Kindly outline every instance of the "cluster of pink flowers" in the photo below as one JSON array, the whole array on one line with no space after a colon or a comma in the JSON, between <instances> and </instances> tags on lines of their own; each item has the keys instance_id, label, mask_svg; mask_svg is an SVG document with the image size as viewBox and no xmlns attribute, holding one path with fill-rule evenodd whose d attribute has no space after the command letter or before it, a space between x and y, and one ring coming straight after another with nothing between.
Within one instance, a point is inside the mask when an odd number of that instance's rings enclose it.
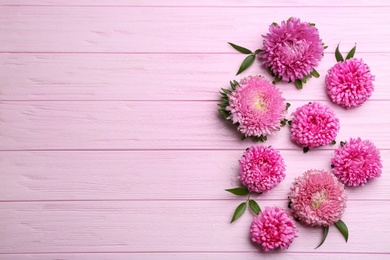
<instances>
[{"instance_id":1,"label":"cluster of pink flowers","mask_svg":"<svg viewBox=\"0 0 390 260\"><path fill-rule=\"evenodd\" d=\"M306 224L312 226L328 226L340 220L346 206L347 196L345 192L344 185L337 180L337 178L330 173L322 170L309 170L299 177L295 179L294 183L291 189L289 197L291 210L294 217Z\"/></svg>"},{"instance_id":2,"label":"cluster of pink flowers","mask_svg":"<svg viewBox=\"0 0 390 260\"><path fill-rule=\"evenodd\" d=\"M259 244L265 252L278 248L286 250L297 236L297 230L294 219L306 225L324 228L324 241L330 225L334 224L348 241L348 229L341 219L346 207L347 197L345 186L364 186L370 179L381 177L382 165L379 151L371 141L352 138L336 149L331 160L332 172L316 169L308 170L294 180L288 196L290 213L278 207L266 207L262 212L258 203L250 198L251 193L259 193L268 192L279 184L286 177L286 165L279 151L269 146L250 146L239 161L240 170L238 178L244 186L226 190L238 196L248 196L247 200L239 205L233 215L232 223L244 213L248 205L255 216L250 227L250 235L252 242ZM290 104L285 102L281 92L275 85L278 81L294 82L299 89L309 76L320 77L315 68L322 58L325 47L313 23L302 22L297 18L292 17L279 25L275 23L271 25L267 34L263 36L263 49L253 52L245 48L229 43L237 51L249 55L242 64L238 72L239 74L252 64L259 53L263 66L269 69L276 81L271 82L261 76L250 76L242 79L239 83L235 81L231 82L231 90L222 89L222 101L219 112L238 126L238 130L246 137L252 137L256 140L265 141L267 136L272 134L288 123L291 127L291 139L306 151L312 148L336 143L336 138L340 128L340 123L334 112L330 107L317 102L309 103L297 108L290 121L284 117ZM333 102L347 109L362 105L371 95L374 89L373 82L375 78L371 73L369 67L360 59L353 58L356 49L356 45L344 59L337 47L335 56L338 63L329 69L325 80L327 93Z\"/></svg>"},{"instance_id":3,"label":"cluster of pink flowers","mask_svg":"<svg viewBox=\"0 0 390 260\"><path fill-rule=\"evenodd\" d=\"M314 102L305 105L299 108L293 113L293 117L291 127L291 138L299 145L303 147L312 148L329 144L336 138L338 132L340 127L339 120L331 109L330 107Z\"/></svg>"},{"instance_id":4,"label":"cluster of pink flowers","mask_svg":"<svg viewBox=\"0 0 390 260\"><path fill-rule=\"evenodd\" d=\"M345 108L350 108L359 106L365 102L371 95L374 89L373 82L375 78L370 72L368 65L364 63L362 59L351 58L342 62L338 62L336 65L329 69L327 76L326 75L325 81L327 88L327 93L333 102L340 105Z\"/></svg>"},{"instance_id":5,"label":"cluster of pink flowers","mask_svg":"<svg viewBox=\"0 0 390 260\"><path fill-rule=\"evenodd\" d=\"M275 23L270 25L269 33L264 36L263 47L260 55L263 65L270 69L273 74L285 81L293 81L300 80L311 74L314 69L322 58L324 47L321 39L320 39L318 31L314 25L307 22L301 22L300 19L292 17L286 21L282 21L280 25Z\"/></svg>"},{"instance_id":6,"label":"cluster of pink flowers","mask_svg":"<svg viewBox=\"0 0 390 260\"><path fill-rule=\"evenodd\" d=\"M262 76L252 76L242 79L234 91L228 95L229 105L225 108L231 114L226 118L232 120L234 124L238 123L238 129L245 137L254 136L267 136L280 129L280 121L284 118L286 111L286 105L285 100L282 96L281 91L273 84Z\"/></svg>"},{"instance_id":7,"label":"cluster of pink flowers","mask_svg":"<svg viewBox=\"0 0 390 260\"><path fill-rule=\"evenodd\" d=\"M240 161L240 173L239 178L244 186L246 186L250 192L254 192L261 193L269 191L273 188L285 178L285 164L283 159L278 151L270 147L260 146L252 146L246 151Z\"/></svg>"},{"instance_id":8,"label":"cluster of pink flowers","mask_svg":"<svg viewBox=\"0 0 390 260\"><path fill-rule=\"evenodd\" d=\"M360 138L354 139L352 138L334 152L334 156L331 161L334 175L339 178L340 181L349 186L363 186L369 180L375 178L380 177L382 166L379 151L371 141L367 140L361 140Z\"/></svg>"},{"instance_id":9,"label":"cluster of pink flowers","mask_svg":"<svg viewBox=\"0 0 390 260\"><path fill-rule=\"evenodd\" d=\"M256 243L260 244L265 251L268 251L276 248L287 249L290 245L296 236L297 230L293 219L289 216L287 212L280 208L276 207L265 207L264 211L257 216L255 216L253 221L250 227L251 240Z\"/></svg>"}]
</instances>

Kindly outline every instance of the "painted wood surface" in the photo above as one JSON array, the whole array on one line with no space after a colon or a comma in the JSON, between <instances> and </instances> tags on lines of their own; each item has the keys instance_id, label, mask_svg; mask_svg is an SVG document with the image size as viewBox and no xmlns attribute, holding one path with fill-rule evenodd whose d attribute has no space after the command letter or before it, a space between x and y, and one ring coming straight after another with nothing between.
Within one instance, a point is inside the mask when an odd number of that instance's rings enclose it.
<instances>
[{"instance_id":1,"label":"painted wood surface","mask_svg":"<svg viewBox=\"0 0 390 260\"><path fill-rule=\"evenodd\" d=\"M0 0L0 260L97 259L276 259L390 259L390 178L388 173L390 158L390 120L386 112L390 104L390 92L388 88L390 31L385 29L390 25L390 1L337 1L279 0L275 1L235 0L218 1L94 0ZM252 215L248 212L234 224L229 224L231 214L242 199L226 193L223 189L238 186L238 160L252 141L241 141L236 129L217 114L218 89L227 86L229 80L242 78L233 76L244 56L234 51L226 42L230 41L252 49L261 48L261 35L266 33L269 23L283 21L292 15L316 23L322 38L329 47L319 67L320 79L311 79L301 92L288 84L278 84L291 105L288 116L299 106L308 102L317 101L332 106L341 122L341 129L336 141L359 136L374 141L381 151L384 168L382 177L356 189L347 189L349 199L344 217L350 229L350 239L347 245L335 228L331 228L327 241L321 248L314 250L321 237L321 230L299 226L299 236L288 250L266 254L249 242L248 229ZM374 95L359 109L345 110L330 103L324 89L324 75L335 62L333 51L339 42L344 54L357 42L356 56L365 59L376 78ZM287 178L272 191L256 198L262 207L276 205L286 207L286 198L292 181L306 170L314 168L330 170L330 160L336 146L328 146L303 154L301 149L291 142L287 126L265 143L279 149L287 164ZM244 75L259 74L269 76L257 61Z\"/></svg>"}]
</instances>

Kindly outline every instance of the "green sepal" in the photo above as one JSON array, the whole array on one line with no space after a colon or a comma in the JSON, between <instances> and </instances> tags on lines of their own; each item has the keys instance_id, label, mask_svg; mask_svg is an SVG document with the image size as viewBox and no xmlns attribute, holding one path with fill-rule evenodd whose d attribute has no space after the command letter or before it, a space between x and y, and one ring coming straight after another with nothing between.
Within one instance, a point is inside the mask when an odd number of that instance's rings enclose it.
<instances>
[{"instance_id":1,"label":"green sepal","mask_svg":"<svg viewBox=\"0 0 390 260\"><path fill-rule=\"evenodd\" d=\"M333 145L335 145L337 143L336 140L334 140L330 143Z\"/></svg>"},{"instance_id":2,"label":"green sepal","mask_svg":"<svg viewBox=\"0 0 390 260\"><path fill-rule=\"evenodd\" d=\"M258 49L255 51L255 55L259 54L262 50L260 49Z\"/></svg>"},{"instance_id":3,"label":"green sepal","mask_svg":"<svg viewBox=\"0 0 390 260\"><path fill-rule=\"evenodd\" d=\"M306 153L310 150L309 147L304 147L303 150L304 153Z\"/></svg>"},{"instance_id":4,"label":"green sepal","mask_svg":"<svg viewBox=\"0 0 390 260\"><path fill-rule=\"evenodd\" d=\"M254 54L250 54L252 55L247 56L242 63L236 75L236 76L244 71L252 65L254 61L256 56Z\"/></svg>"},{"instance_id":5,"label":"green sepal","mask_svg":"<svg viewBox=\"0 0 390 260\"><path fill-rule=\"evenodd\" d=\"M277 76L275 76L275 83L279 82L283 79L281 77Z\"/></svg>"},{"instance_id":6,"label":"green sepal","mask_svg":"<svg viewBox=\"0 0 390 260\"><path fill-rule=\"evenodd\" d=\"M231 91L227 89L221 88L222 91L227 94L231 94Z\"/></svg>"},{"instance_id":7,"label":"green sepal","mask_svg":"<svg viewBox=\"0 0 390 260\"><path fill-rule=\"evenodd\" d=\"M307 77L306 76L302 78L302 83L306 84L307 80Z\"/></svg>"},{"instance_id":8,"label":"green sepal","mask_svg":"<svg viewBox=\"0 0 390 260\"><path fill-rule=\"evenodd\" d=\"M308 25L312 26L315 26L315 23L311 23Z\"/></svg>"},{"instance_id":9,"label":"green sepal","mask_svg":"<svg viewBox=\"0 0 390 260\"><path fill-rule=\"evenodd\" d=\"M312 74L315 78L319 78L320 76L320 75L313 67L313 71L311 72L311 76Z\"/></svg>"},{"instance_id":10,"label":"green sepal","mask_svg":"<svg viewBox=\"0 0 390 260\"><path fill-rule=\"evenodd\" d=\"M295 85L298 89L302 89L303 88L303 84L301 80L300 79L296 79L295 81Z\"/></svg>"},{"instance_id":11,"label":"green sepal","mask_svg":"<svg viewBox=\"0 0 390 260\"><path fill-rule=\"evenodd\" d=\"M259 135L261 136L254 136L252 137L255 142L260 142L258 141L263 142L267 140L267 136Z\"/></svg>"},{"instance_id":12,"label":"green sepal","mask_svg":"<svg viewBox=\"0 0 390 260\"><path fill-rule=\"evenodd\" d=\"M229 192L235 195L242 196L244 196L249 194L249 190L245 187L236 187L238 188L226 189L224 190L228 192Z\"/></svg>"},{"instance_id":13,"label":"green sepal","mask_svg":"<svg viewBox=\"0 0 390 260\"><path fill-rule=\"evenodd\" d=\"M342 146L343 148L346 142L342 141L340 143L341 148Z\"/></svg>"},{"instance_id":14,"label":"green sepal","mask_svg":"<svg viewBox=\"0 0 390 260\"><path fill-rule=\"evenodd\" d=\"M246 209L247 204L245 203L247 202L242 202L244 203L239 204L234 213L232 218L231 223L232 223L236 220L242 216Z\"/></svg>"},{"instance_id":15,"label":"green sepal","mask_svg":"<svg viewBox=\"0 0 390 260\"><path fill-rule=\"evenodd\" d=\"M250 208L254 214L258 215L259 213L260 211L261 213L261 209L257 202L251 199L250 201L249 199L249 204Z\"/></svg>"},{"instance_id":16,"label":"green sepal","mask_svg":"<svg viewBox=\"0 0 390 260\"><path fill-rule=\"evenodd\" d=\"M291 127L292 124L292 120L289 120L288 123Z\"/></svg>"},{"instance_id":17,"label":"green sepal","mask_svg":"<svg viewBox=\"0 0 390 260\"><path fill-rule=\"evenodd\" d=\"M354 56L356 49L356 44L350 51L347 55L345 59L346 60L354 57Z\"/></svg>"},{"instance_id":18,"label":"green sepal","mask_svg":"<svg viewBox=\"0 0 390 260\"><path fill-rule=\"evenodd\" d=\"M325 226L324 228L323 226L323 235L322 239L320 243L315 249L319 248L325 241L327 237L329 230L329 226Z\"/></svg>"},{"instance_id":19,"label":"green sepal","mask_svg":"<svg viewBox=\"0 0 390 260\"><path fill-rule=\"evenodd\" d=\"M224 109L219 109L218 112L226 118L229 117L230 113Z\"/></svg>"},{"instance_id":20,"label":"green sepal","mask_svg":"<svg viewBox=\"0 0 390 260\"><path fill-rule=\"evenodd\" d=\"M286 103L286 112L288 110L291 105L290 103Z\"/></svg>"},{"instance_id":21,"label":"green sepal","mask_svg":"<svg viewBox=\"0 0 390 260\"><path fill-rule=\"evenodd\" d=\"M342 55L339 50L339 45L338 45L335 52L336 61L338 62L342 61L340 62L344 61L344 59Z\"/></svg>"},{"instance_id":22,"label":"green sepal","mask_svg":"<svg viewBox=\"0 0 390 260\"><path fill-rule=\"evenodd\" d=\"M252 52L248 49L237 45L229 42L227 43L230 45L236 50L241 53L246 54L251 54Z\"/></svg>"},{"instance_id":23,"label":"green sepal","mask_svg":"<svg viewBox=\"0 0 390 260\"><path fill-rule=\"evenodd\" d=\"M285 126L287 124L288 120L289 119L283 118L285 119L281 120L280 124L282 125L280 126Z\"/></svg>"},{"instance_id":24,"label":"green sepal","mask_svg":"<svg viewBox=\"0 0 390 260\"><path fill-rule=\"evenodd\" d=\"M344 237L346 241L347 243L348 241L349 234L348 229L345 223L341 220L340 220L336 222L335 221L335 225L342 234Z\"/></svg>"}]
</instances>

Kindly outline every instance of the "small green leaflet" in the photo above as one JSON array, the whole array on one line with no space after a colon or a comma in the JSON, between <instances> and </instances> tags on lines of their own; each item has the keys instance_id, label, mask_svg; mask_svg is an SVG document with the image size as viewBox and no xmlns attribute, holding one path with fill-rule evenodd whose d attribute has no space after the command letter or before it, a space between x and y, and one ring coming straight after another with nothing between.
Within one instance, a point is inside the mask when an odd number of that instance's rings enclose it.
<instances>
[{"instance_id":1,"label":"small green leaflet","mask_svg":"<svg viewBox=\"0 0 390 260\"><path fill-rule=\"evenodd\" d=\"M356 50L356 44L350 51L347 55L345 59L347 60L348 59L353 58Z\"/></svg>"},{"instance_id":2,"label":"small green leaflet","mask_svg":"<svg viewBox=\"0 0 390 260\"><path fill-rule=\"evenodd\" d=\"M323 227L323 235L322 239L320 243L315 249L319 248L325 241L327 237L329 230L329 226L325 226L327 227Z\"/></svg>"},{"instance_id":3,"label":"small green leaflet","mask_svg":"<svg viewBox=\"0 0 390 260\"><path fill-rule=\"evenodd\" d=\"M259 206L257 202L253 200L249 200L249 205L253 213L255 213L256 215L260 214L258 213L261 212L260 206Z\"/></svg>"},{"instance_id":4,"label":"small green leaflet","mask_svg":"<svg viewBox=\"0 0 390 260\"><path fill-rule=\"evenodd\" d=\"M225 190L235 195L242 196L248 195L249 193L248 189L245 187L237 187L239 188L227 189Z\"/></svg>"},{"instance_id":5,"label":"small green leaflet","mask_svg":"<svg viewBox=\"0 0 390 260\"><path fill-rule=\"evenodd\" d=\"M248 58L245 58L240 67L236 75L236 76L244 71L252 65L254 61L256 56L253 54L250 55L246 57Z\"/></svg>"},{"instance_id":6,"label":"small green leaflet","mask_svg":"<svg viewBox=\"0 0 390 260\"><path fill-rule=\"evenodd\" d=\"M236 209L233 215L231 222L232 223L240 217L242 216L246 209L246 202L244 202L240 204Z\"/></svg>"},{"instance_id":7,"label":"small green leaflet","mask_svg":"<svg viewBox=\"0 0 390 260\"><path fill-rule=\"evenodd\" d=\"M340 220L335 223L336 227L337 227L344 237L347 243L348 239L349 234L348 229L345 223L341 220Z\"/></svg>"},{"instance_id":8,"label":"small green leaflet","mask_svg":"<svg viewBox=\"0 0 390 260\"><path fill-rule=\"evenodd\" d=\"M319 78L320 76L320 75L313 67L313 70L311 74L316 78Z\"/></svg>"},{"instance_id":9,"label":"small green leaflet","mask_svg":"<svg viewBox=\"0 0 390 260\"><path fill-rule=\"evenodd\" d=\"M298 89L302 89L303 87L302 81L300 79L296 79L295 81L295 85Z\"/></svg>"},{"instance_id":10,"label":"small green leaflet","mask_svg":"<svg viewBox=\"0 0 390 260\"><path fill-rule=\"evenodd\" d=\"M339 45L338 45L335 52L335 55L337 62L344 61L343 57L340 52L339 49Z\"/></svg>"},{"instance_id":11,"label":"small green leaflet","mask_svg":"<svg viewBox=\"0 0 390 260\"><path fill-rule=\"evenodd\" d=\"M229 46L230 45L236 50L241 53L246 54L250 54L252 53L249 49L236 45L232 43L228 42Z\"/></svg>"}]
</instances>

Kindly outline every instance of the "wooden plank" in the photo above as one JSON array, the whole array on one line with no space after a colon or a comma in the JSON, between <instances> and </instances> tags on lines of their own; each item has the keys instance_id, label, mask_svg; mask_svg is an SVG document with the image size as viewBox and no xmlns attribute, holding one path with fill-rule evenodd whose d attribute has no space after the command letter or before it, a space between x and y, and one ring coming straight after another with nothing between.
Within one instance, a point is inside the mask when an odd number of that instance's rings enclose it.
<instances>
[{"instance_id":1,"label":"wooden plank","mask_svg":"<svg viewBox=\"0 0 390 260\"><path fill-rule=\"evenodd\" d=\"M1 226L0 235L4 238L0 242L0 252L5 253L74 252L149 252L214 251L231 252L239 251L259 252L249 241L248 229L252 216L250 212L246 212L243 217L233 225L229 224L232 212L240 200L235 201L145 202L90 202L24 203L0 203ZM322 233L320 228L309 228L298 224L299 235L287 252L312 252L390 253L390 237L378 235L390 233L390 221L389 216L390 204L386 201L372 201L363 203L359 201L349 201L347 210L343 217L349 228L351 234L347 245L342 236L335 227L331 227L327 241L322 247L314 251L314 247L319 243ZM261 206L270 205L286 206L287 201L275 201L271 203L260 202Z\"/></svg>"},{"instance_id":2,"label":"wooden plank","mask_svg":"<svg viewBox=\"0 0 390 260\"><path fill-rule=\"evenodd\" d=\"M33 6L4 6L0 11L0 47L0 52L146 52L150 53L161 52L214 52L219 53L234 52L231 47L226 45L227 40L254 50L262 46L260 36L266 33L270 24L288 19L292 13L290 7L282 8L275 7L265 8L235 8L233 16L230 7L208 8L174 8L122 7L96 7L92 9L79 7ZM358 41L360 52L388 52L389 30L383 30L379 33L372 29L374 24L390 24L389 7L368 7L354 8L308 7L294 9L294 15L306 21L317 23L322 38L332 51L340 42L349 49Z\"/></svg>"},{"instance_id":3,"label":"wooden plank","mask_svg":"<svg viewBox=\"0 0 390 260\"><path fill-rule=\"evenodd\" d=\"M328 260L330 257L334 259L342 259L349 258L357 260L365 260L368 258L375 260L388 260L390 254L366 254L344 253L328 253L324 254L320 253L286 253L289 251L281 253L242 252L232 252L228 253L214 252L200 252L184 253L180 252L174 253L112 253L62 253L40 254L4 254L0 255L0 260L50 260L54 259L69 260L111 260L109 259L124 260L134 259L141 260L164 260L168 259L175 260L180 260L184 259L189 260L197 260L201 259L208 260L234 260L238 259L257 260L260 258L284 260L310 260L314 259L319 260Z\"/></svg>"},{"instance_id":4,"label":"wooden plank","mask_svg":"<svg viewBox=\"0 0 390 260\"><path fill-rule=\"evenodd\" d=\"M123 152L0 152L0 201L84 200L194 200L236 199L236 197L226 192L225 188L231 188L241 185L237 179L239 171L238 161L244 151L145 151ZM333 151L315 151L313 155L307 155L311 159L306 160L300 151L281 150L281 154L287 165L286 178L273 190L258 197L260 200L285 199L295 178L310 169L324 169L330 171L330 161ZM381 150L384 171L381 178L371 181L363 188L347 188L350 200L360 200L373 199L390 200L390 176L385 172L390 166L390 150Z\"/></svg>"},{"instance_id":5,"label":"wooden plank","mask_svg":"<svg viewBox=\"0 0 390 260\"><path fill-rule=\"evenodd\" d=\"M37 0L33 1L25 0L1 0L0 5L12 5L20 6L18 5L37 6L43 5L58 6L70 6L74 5L79 6L149 6L153 7L156 6L160 7L165 6L186 6L190 7L199 6L226 6L239 7L244 6L257 7L278 6L282 7L287 6L295 6L293 7L302 6L332 6L336 7L349 6L389 6L388 1L377 0L373 0L369 2L362 0L347 0L343 1L331 0L316 0L318 1L302 0L287 1L285 0L263 1L251 0L242 0L238 1L234 0L217 0L213 1L201 0L188 0L184 1L176 0L167 0L163 1L153 0L115 0L114 2L110 0Z\"/></svg>"},{"instance_id":6,"label":"wooden plank","mask_svg":"<svg viewBox=\"0 0 390 260\"><path fill-rule=\"evenodd\" d=\"M219 115L216 102L76 102L45 102L0 102L0 150L63 149L179 149L243 149L254 143L249 140L241 141L241 136L233 125ZM387 111L390 101L369 101L358 109L348 110L332 105L341 122L341 129L336 141L359 136L373 140L380 149L390 149L390 118L382 115L380 111ZM279 149L301 149L290 141L288 126L284 128L266 141L265 145L272 145ZM307 102L297 101L291 103L290 113ZM334 149L331 145L322 149Z\"/></svg>"},{"instance_id":7,"label":"wooden plank","mask_svg":"<svg viewBox=\"0 0 390 260\"><path fill-rule=\"evenodd\" d=\"M272 80L268 72L257 62L247 71L241 75L234 77L236 71L245 56L240 54L155 54L151 55L141 54L119 54L113 55L97 54L23 54L0 54L0 62L3 66L0 75L3 80L0 92L0 100L40 100L44 99L55 100L215 100L219 99L218 93L219 87L228 87L229 80L240 80L243 76L261 74ZM324 90L324 82L327 70L335 64L334 53L327 53L317 70L321 75L320 79L311 78L301 91L297 90L292 84L278 83L287 100L329 100ZM359 53L359 45L356 57L363 58L370 67L372 72L376 76L375 90L370 100L377 100L390 99L390 93L387 87L387 77L390 66L389 62L390 54L374 53ZM186 60L186 67L181 63Z\"/></svg>"}]
</instances>

